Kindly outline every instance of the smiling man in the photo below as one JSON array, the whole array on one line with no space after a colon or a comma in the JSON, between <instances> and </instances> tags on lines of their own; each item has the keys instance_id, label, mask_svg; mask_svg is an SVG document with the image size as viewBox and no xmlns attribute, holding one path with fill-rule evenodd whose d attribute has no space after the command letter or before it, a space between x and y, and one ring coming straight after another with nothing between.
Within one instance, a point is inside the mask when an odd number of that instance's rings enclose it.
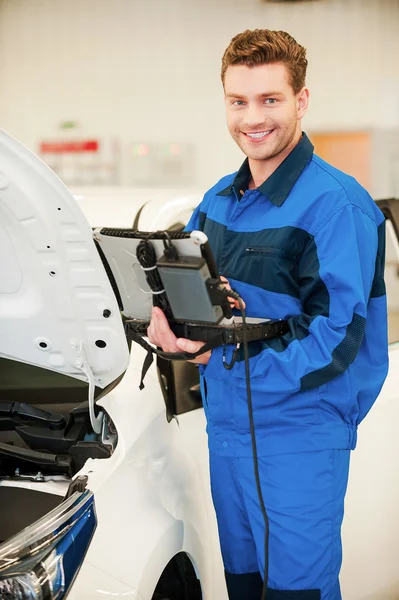
<instances>
[{"instance_id":1,"label":"smiling man","mask_svg":"<svg viewBox=\"0 0 399 600\"><path fill-rule=\"evenodd\" d=\"M312 144L301 130L301 121L308 109L309 93L305 83L307 63L305 50L287 32L264 30L245 31L233 38L222 59L222 75L229 132L247 158L237 172L222 178L205 196L186 229L202 229L209 238L220 271L245 301L249 317L287 319L291 330L281 338L249 343L252 401L258 451L260 484L267 514L264 518L255 479L243 355L238 351L233 367L227 370L234 348L218 348L199 357L202 395L208 423L212 493L217 516L229 598L236 600L261 599L262 579L267 576L267 600L341 600L339 577L341 562L341 529L351 450L355 449L358 424L370 410L385 380L388 364L386 301L384 281L385 232L383 215L365 190L356 181L314 155ZM148 333L151 341L168 351L196 351L201 343L175 338L160 310L155 308Z\"/></svg>"},{"instance_id":2,"label":"smiling man","mask_svg":"<svg viewBox=\"0 0 399 600\"><path fill-rule=\"evenodd\" d=\"M230 134L248 158L251 175L249 190L262 184L291 152L300 140L302 135L300 123L308 108L309 90L302 85L295 95L287 68L283 63L261 64L255 69L243 64L231 65L225 68L224 81L227 122Z\"/></svg>"}]
</instances>

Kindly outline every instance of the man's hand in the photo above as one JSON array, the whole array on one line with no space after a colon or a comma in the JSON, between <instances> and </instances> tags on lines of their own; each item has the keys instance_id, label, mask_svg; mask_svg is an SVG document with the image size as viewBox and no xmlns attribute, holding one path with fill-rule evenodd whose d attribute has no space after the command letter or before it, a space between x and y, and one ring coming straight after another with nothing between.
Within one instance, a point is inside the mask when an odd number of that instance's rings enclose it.
<instances>
[{"instance_id":1,"label":"man's hand","mask_svg":"<svg viewBox=\"0 0 399 600\"><path fill-rule=\"evenodd\" d=\"M151 322L147 330L147 334L150 342L161 348L164 352L180 352L180 348L176 344L176 337L170 328L167 320L162 310L155 306L152 310Z\"/></svg>"},{"instance_id":2,"label":"man's hand","mask_svg":"<svg viewBox=\"0 0 399 600\"><path fill-rule=\"evenodd\" d=\"M204 342L190 340L182 338L176 338L169 326L169 324L162 310L155 306L152 311L152 316L150 324L147 330L147 334L150 342L161 348L166 352L185 352L194 353L204 346ZM211 355L211 350L188 362L200 364L207 364Z\"/></svg>"},{"instance_id":3,"label":"man's hand","mask_svg":"<svg viewBox=\"0 0 399 600\"><path fill-rule=\"evenodd\" d=\"M194 353L204 346L204 342L190 340L183 338L176 338L169 326L169 324L162 310L158 307L152 308L152 316L150 324L147 330L147 334L150 342L159 347L166 352L182 352ZM190 361L197 364L207 364L211 355L211 350ZM230 297L228 299L232 308L239 308L238 301ZM228 280L221 275L222 282L227 290L231 290Z\"/></svg>"},{"instance_id":4,"label":"man's hand","mask_svg":"<svg viewBox=\"0 0 399 600\"><path fill-rule=\"evenodd\" d=\"M194 353L201 349L205 344L205 342L196 341L190 340L183 338L179 338L175 341L181 351L192 353ZM209 361L211 356L211 350L210 350L200 355L196 358L187 362L206 365Z\"/></svg>"},{"instance_id":5,"label":"man's hand","mask_svg":"<svg viewBox=\"0 0 399 600\"><path fill-rule=\"evenodd\" d=\"M239 302L231 297L227 297L230 304L231 308L235 308L240 309ZM223 285L227 290L231 290L232 289L228 281L224 276L220 276L221 282L222 280ZM243 303L245 309L246 305L244 301L243 302Z\"/></svg>"}]
</instances>

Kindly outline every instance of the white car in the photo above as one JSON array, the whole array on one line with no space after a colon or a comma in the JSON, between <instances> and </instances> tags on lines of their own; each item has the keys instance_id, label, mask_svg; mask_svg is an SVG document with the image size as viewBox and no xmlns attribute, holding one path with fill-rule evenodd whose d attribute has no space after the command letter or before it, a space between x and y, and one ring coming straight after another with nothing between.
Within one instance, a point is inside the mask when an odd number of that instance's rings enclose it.
<instances>
[{"instance_id":1,"label":"white car","mask_svg":"<svg viewBox=\"0 0 399 600\"><path fill-rule=\"evenodd\" d=\"M210 498L207 443L196 368L191 363L160 363L147 373L144 390L138 390L144 353L138 345L128 347L118 304L118 290L113 290L93 239L91 225L131 226L130 217L141 230L168 228L185 221L200 198L195 193L184 197L176 191L175 201L155 196L132 205L132 214L119 215L115 202L94 203L93 196L73 196L43 163L4 132L0 132L0 369L0 541L0 598L90 600L110 597L140 600L227 600L214 512ZM390 345L391 370L379 400L360 429L358 449L353 455L344 531L344 561L341 581L345 600L392 600L398 597L397 560L399 553L399 483L395 480L399 459L399 438L395 431L399 413L399 343ZM399 265L397 230L399 201L387 201L381 206L396 228L389 227L392 265ZM392 285L397 286L393 267ZM107 222L98 222L100 212Z\"/></svg>"}]
</instances>

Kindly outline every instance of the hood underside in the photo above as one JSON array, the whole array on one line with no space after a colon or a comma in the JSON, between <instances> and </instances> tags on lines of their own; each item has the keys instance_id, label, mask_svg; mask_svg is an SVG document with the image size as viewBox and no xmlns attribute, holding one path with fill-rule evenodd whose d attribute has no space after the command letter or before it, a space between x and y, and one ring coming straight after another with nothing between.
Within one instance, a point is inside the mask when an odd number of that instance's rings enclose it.
<instances>
[{"instance_id":1,"label":"hood underside","mask_svg":"<svg viewBox=\"0 0 399 600\"><path fill-rule=\"evenodd\" d=\"M96 387L103 388L117 379L128 367L129 353L118 304L93 240L92 230L74 198L58 177L37 157L5 132L0 130L0 357L23 362L86 381L87 369L93 374Z\"/></svg>"}]
</instances>

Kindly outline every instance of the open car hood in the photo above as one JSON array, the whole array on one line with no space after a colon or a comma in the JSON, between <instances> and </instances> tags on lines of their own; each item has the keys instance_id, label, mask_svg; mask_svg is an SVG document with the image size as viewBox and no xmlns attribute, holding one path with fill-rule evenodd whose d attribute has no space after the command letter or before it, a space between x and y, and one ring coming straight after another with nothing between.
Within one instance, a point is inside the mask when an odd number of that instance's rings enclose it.
<instances>
[{"instance_id":1,"label":"open car hood","mask_svg":"<svg viewBox=\"0 0 399 600\"><path fill-rule=\"evenodd\" d=\"M37 156L0 129L0 357L27 363L92 383L97 387L103 388L116 380L127 368L129 357L128 347L117 301L94 243L91 228L74 198L58 177Z\"/></svg>"}]
</instances>

